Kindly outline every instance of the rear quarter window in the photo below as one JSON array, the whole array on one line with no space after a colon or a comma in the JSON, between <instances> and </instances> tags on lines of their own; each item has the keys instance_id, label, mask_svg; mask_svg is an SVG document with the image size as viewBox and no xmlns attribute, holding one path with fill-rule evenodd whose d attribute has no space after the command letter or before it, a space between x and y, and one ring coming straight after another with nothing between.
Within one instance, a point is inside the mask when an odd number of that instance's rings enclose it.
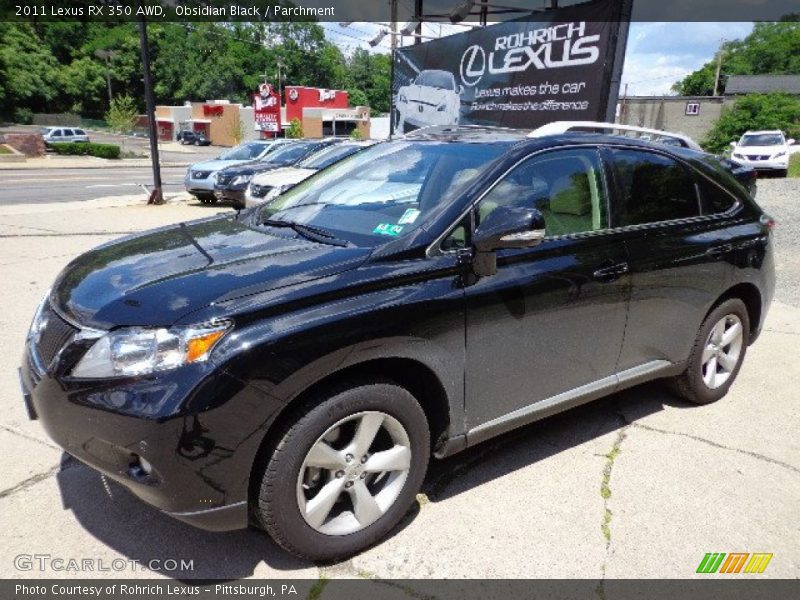
<instances>
[{"instance_id":1,"label":"rear quarter window","mask_svg":"<svg viewBox=\"0 0 800 600\"><path fill-rule=\"evenodd\" d=\"M694 178L682 164L672 158L646 150L612 149L611 154L617 193L615 212L615 226L626 226L661 222L700 216L700 205Z\"/></svg>"}]
</instances>

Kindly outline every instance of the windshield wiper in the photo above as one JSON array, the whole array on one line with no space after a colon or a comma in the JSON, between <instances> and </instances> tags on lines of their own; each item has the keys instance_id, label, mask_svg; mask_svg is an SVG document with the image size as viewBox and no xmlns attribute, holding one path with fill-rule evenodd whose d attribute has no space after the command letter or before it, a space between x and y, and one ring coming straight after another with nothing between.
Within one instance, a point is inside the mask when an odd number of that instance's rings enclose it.
<instances>
[{"instance_id":1,"label":"windshield wiper","mask_svg":"<svg viewBox=\"0 0 800 600\"><path fill-rule=\"evenodd\" d=\"M290 228L307 239L318 242L343 247L350 246L348 241L337 238L330 232L322 228L306 225L291 221L269 219L261 220L259 224L264 225L281 228Z\"/></svg>"}]
</instances>

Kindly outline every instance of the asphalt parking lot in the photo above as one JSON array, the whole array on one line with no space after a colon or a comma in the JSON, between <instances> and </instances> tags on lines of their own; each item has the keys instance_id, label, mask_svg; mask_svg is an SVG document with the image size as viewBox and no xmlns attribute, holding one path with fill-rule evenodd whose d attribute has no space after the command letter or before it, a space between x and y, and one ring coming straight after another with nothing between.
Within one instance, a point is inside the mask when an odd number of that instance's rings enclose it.
<instances>
[{"instance_id":1,"label":"asphalt parking lot","mask_svg":"<svg viewBox=\"0 0 800 600\"><path fill-rule=\"evenodd\" d=\"M775 555L762 577L800 577L800 414L796 384L800 376L796 345L800 330L800 179L760 181L759 202L777 220L778 290L761 339L750 349L737 383L724 401L700 408L681 402L653 383L639 387L518 430L446 460L433 463L418 502L389 540L350 560L336 565L316 565L288 556L260 532L205 533L168 518L65 455L50 442L39 423L26 420L15 371L33 308L62 266L75 255L123 233L208 215L225 209L182 203L151 208L124 198L48 204L0 206L2 306L0 325L6 334L0 364L0 520L4 542L0 551L0 578L71 576L53 569L20 570L18 556L30 555L126 562L130 566L111 572L85 572L86 577L275 578L361 577L366 578L691 578L706 552L767 552ZM192 568L158 572L137 569L129 562L148 563L155 559L193 560Z\"/></svg>"}]
</instances>

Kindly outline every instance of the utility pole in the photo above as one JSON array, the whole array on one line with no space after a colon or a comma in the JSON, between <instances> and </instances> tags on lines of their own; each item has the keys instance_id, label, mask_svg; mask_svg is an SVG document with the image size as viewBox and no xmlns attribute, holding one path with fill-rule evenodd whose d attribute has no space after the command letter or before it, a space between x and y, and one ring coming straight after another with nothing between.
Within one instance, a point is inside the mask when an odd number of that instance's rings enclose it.
<instances>
[{"instance_id":1,"label":"utility pole","mask_svg":"<svg viewBox=\"0 0 800 600\"><path fill-rule=\"evenodd\" d=\"M423 0L415 0L414 9L414 17L417 21L417 25L415 31L415 38L414 45L421 43L422 39L422 26L423 4Z\"/></svg>"},{"instance_id":2,"label":"utility pole","mask_svg":"<svg viewBox=\"0 0 800 600\"><path fill-rule=\"evenodd\" d=\"M106 70L106 79L109 103L109 108L113 100L111 77L111 70L110 61L117 53L111 50L95 50L95 56L105 60Z\"/></svg>"},{"instance_id":3,"label":"utility pole","mask_svg":"<svg viewBox=\"0 0 800 600\"><path fill-rule=\"evenodd\" d=\"M149 51L145 17L143 10L139 23L141 56L143 71L143 77L149 133L150 148L154 185L148 200L148 204L164 204L158 149L157 128L155 118L155 101L150 65ZM143 1L139 0L139 7L142 8Z\"/></svg>"},{"instance_id":4,"label":"utility pole","mask_svg":"<svg viewBox=\"0 0 800 600\"><path fill-rule=\"evenodd\" d=\"M724 51L724 45L727 40L723 39L721 41L720 48L717 54L717 62L714 87L713 94L715 97L719 95L719 86L721 74L721 70Z\"/></svg>"},{"instance_id":5,"label":"utility pole","mask_svg":"<svg viewBox=\"0 0 800 600\"><path fill-rule=\"evenodd\" d=\"M391 43L392 59L394 59L394 52L397 46L397 20L398 4L398 0L390 0L390 15Z\"/></svg>"}]
</instances>

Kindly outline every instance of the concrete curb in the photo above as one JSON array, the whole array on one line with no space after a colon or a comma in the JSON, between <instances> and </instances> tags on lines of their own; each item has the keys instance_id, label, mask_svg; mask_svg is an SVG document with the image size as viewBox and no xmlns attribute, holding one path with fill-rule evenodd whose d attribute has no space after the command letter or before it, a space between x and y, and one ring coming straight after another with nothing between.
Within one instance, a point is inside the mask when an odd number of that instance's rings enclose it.
<instances>
[{"instance_id":1,"label":"concrete curb","mask_svg":"<svg viewBox=\"0 0 800 600\"><path fill-rule=\"evenodd\" d=\"M129 159L122 159L119 161L105 161L105 159L98 159L106 162L98 162L70 164L52 164L40 163L36 164L24 163L0 163L0 170L52 170L99 169L128 168L150 168L151 164L149 160ZM159 165L163 168L179 168L188 167L195 162L164 162ZM138 162L132 163L125 163L124 160L135 160Z\"/></svg>"}]
</instances>

